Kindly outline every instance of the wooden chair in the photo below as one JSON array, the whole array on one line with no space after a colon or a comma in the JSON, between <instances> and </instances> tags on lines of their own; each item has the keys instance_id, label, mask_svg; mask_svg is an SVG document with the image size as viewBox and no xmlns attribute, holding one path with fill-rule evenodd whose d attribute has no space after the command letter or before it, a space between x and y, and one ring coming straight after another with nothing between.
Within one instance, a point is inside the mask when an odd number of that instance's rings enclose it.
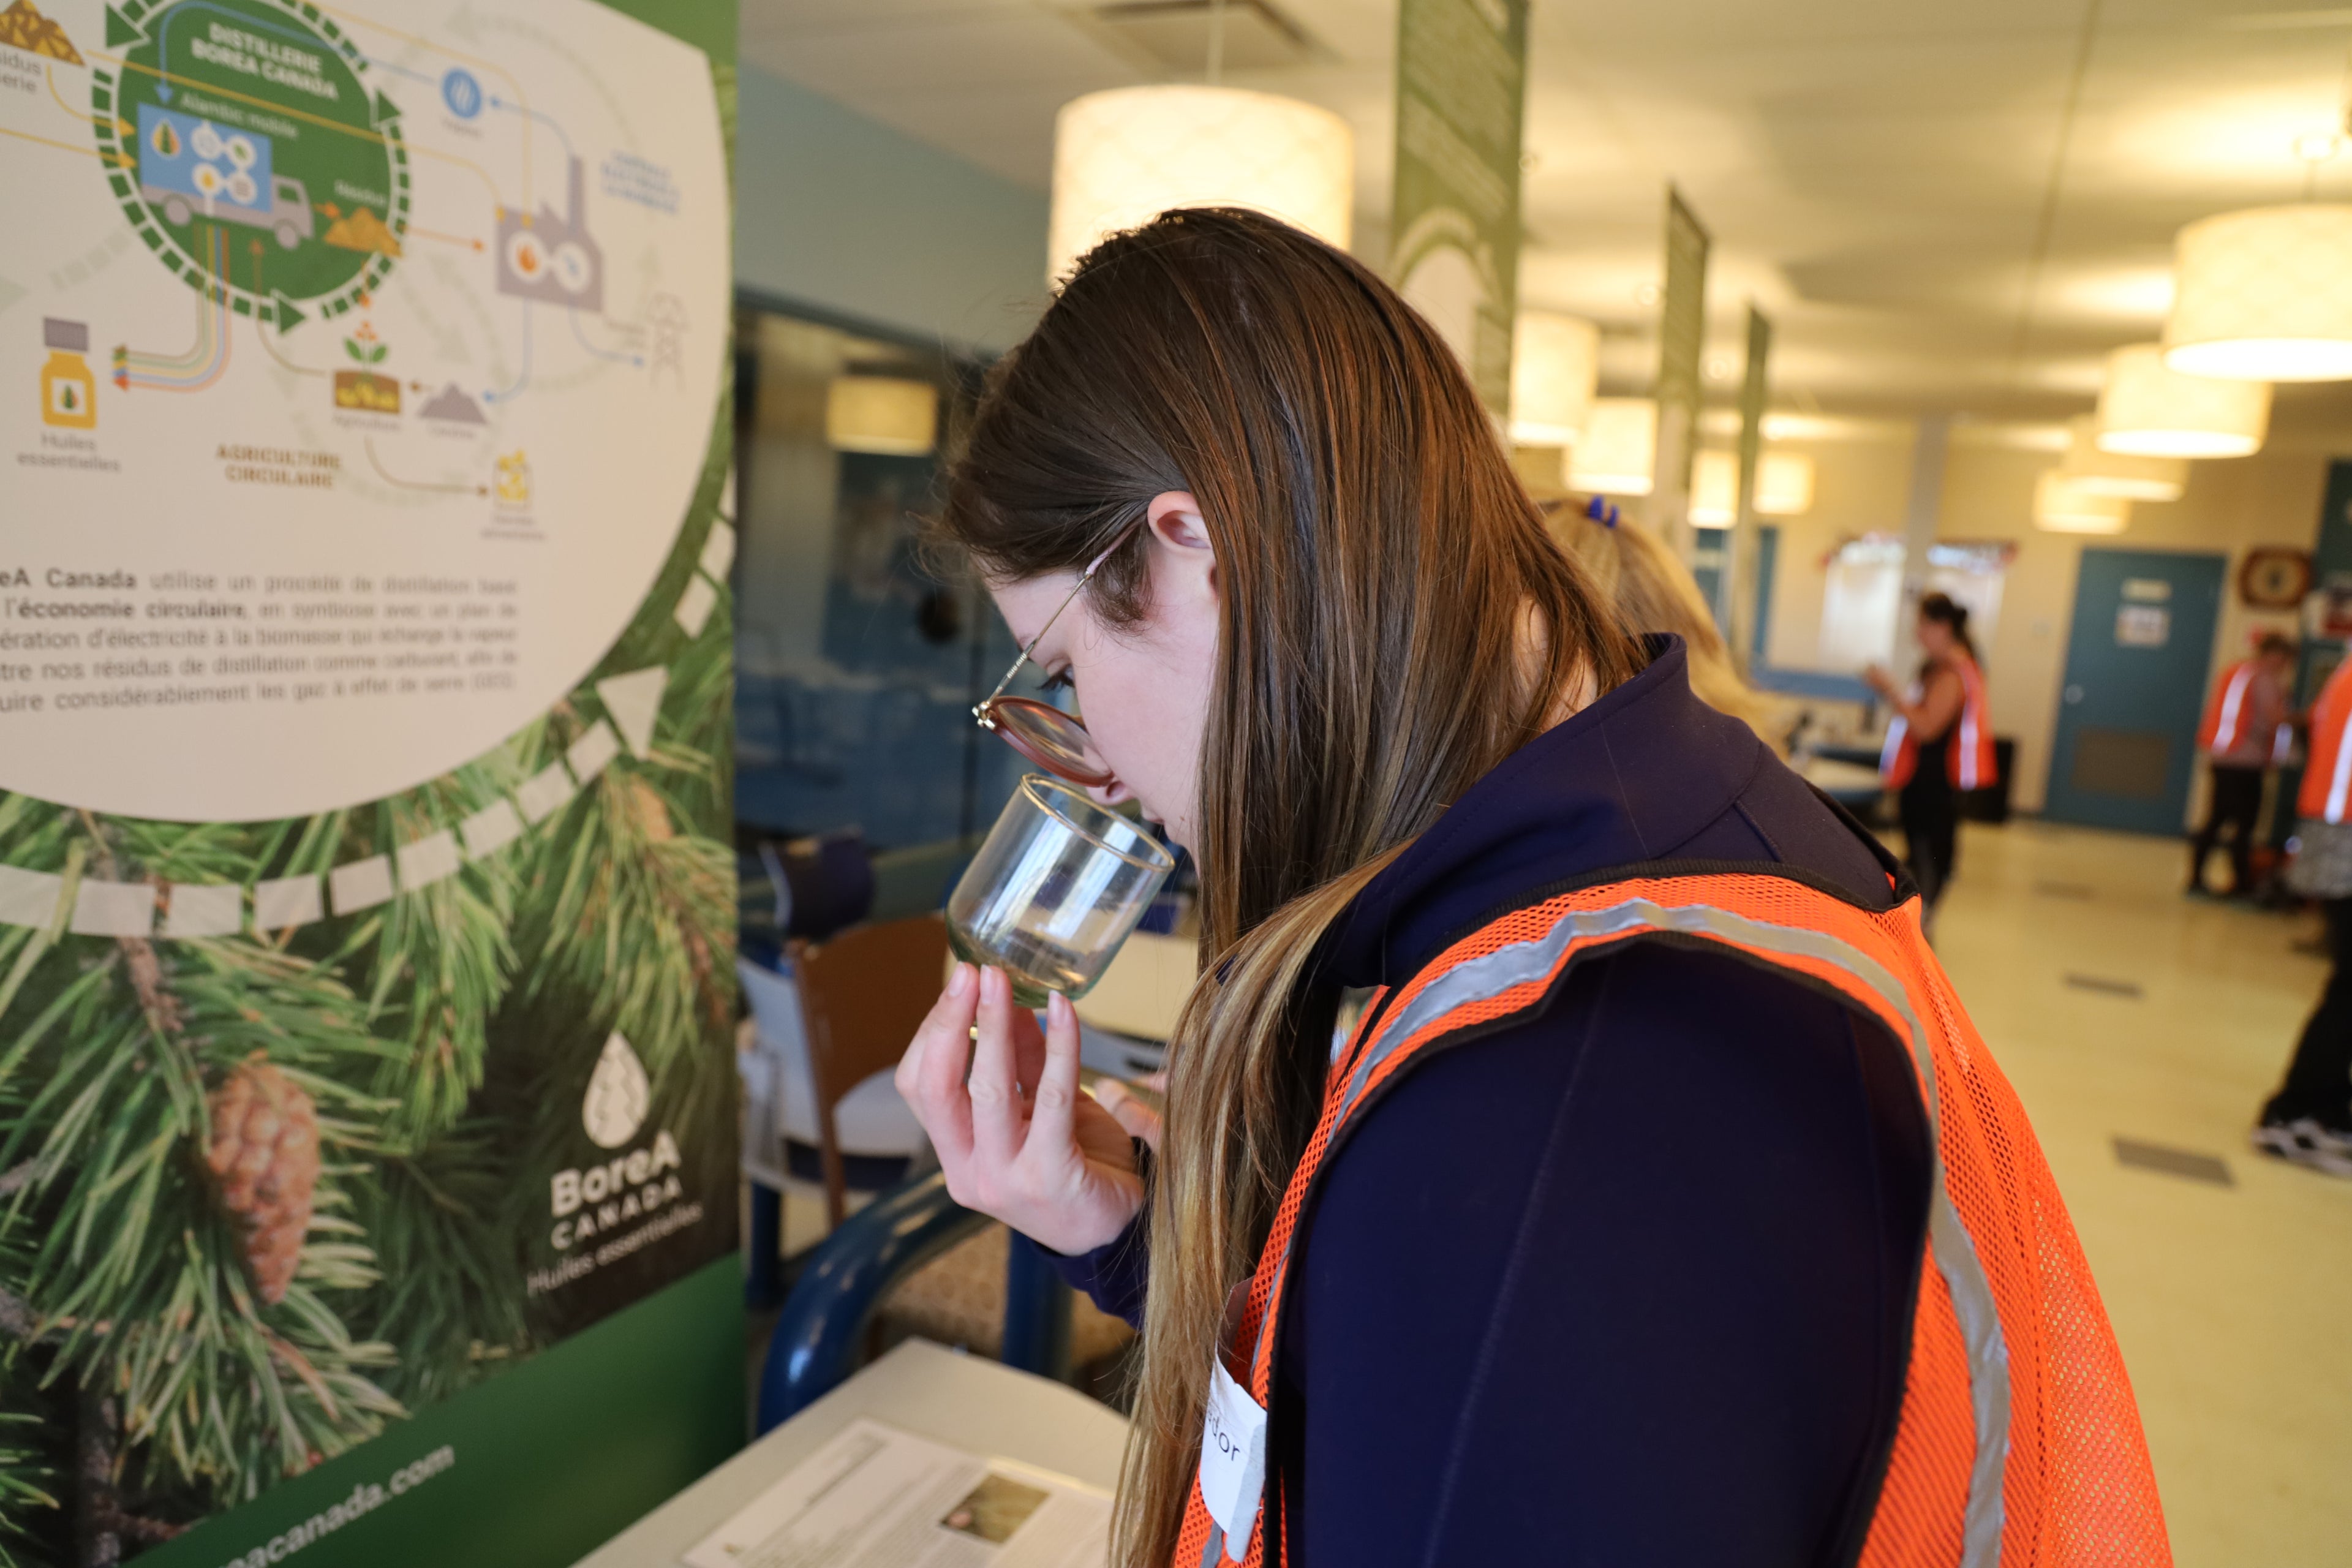
<instances>
[{"instance_id":1,"label":"wooden chair","mask_svg":"<svg viewBox=\"0 0 2352 1568\"><path fill-rule=\"evenodd\" d=\"M806 1033L829 1226L838 1227L847 1215L847 1181L835 1113L840 1101L873 1073L895 1067L934 1003L943 984L950 949L944 920L937 914L849 928L819 946L798 948L794 958Z\"/></svg>"},{"instance_id":2,"label":"wooden chair","mask_svg":"<svg viewBox=\"0 0 2352 1568\"><path fill-rule=\"evenodd\" d=\"M799 948L794 954L808 1044L829 1226L837 1229L847 1216L845 1165L836 1129L835 1109L840 1100L871 1074L895 1066L933 1005L944 982L950 950L944 921L936 913L846 929L821 946ZM886 1341L912 1333L994 1357L1003 1346L1011 1233L1002 1225L992 1225L912 1273L884 1304L878 1316ZM1118 1350L1132 1335L1125 1324L1082 1298L1073 1302L1068 1353L1074 1365L1086 1366Z\"/></svg>"}]
</instances>

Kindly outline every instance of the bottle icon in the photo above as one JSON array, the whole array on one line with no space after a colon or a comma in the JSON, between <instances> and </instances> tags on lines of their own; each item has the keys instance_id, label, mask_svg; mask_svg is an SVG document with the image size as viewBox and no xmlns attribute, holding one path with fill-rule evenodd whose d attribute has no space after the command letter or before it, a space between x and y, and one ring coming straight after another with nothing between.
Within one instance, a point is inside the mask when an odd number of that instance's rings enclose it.
<instances>
[{"instance_id":1,"label":"bottle icon","mask_svg":"<svg viewBox=\"0 0 2352 1568\"><path fill-rule=\"evenodd\" d=\"M89 332L86 323L50 318L44 320L45 344L51 351L41 373L44 422L52 426L82 429L93 428L97 420L95 379L82 356L88 352Z\"/></svg>"}]
</instances>

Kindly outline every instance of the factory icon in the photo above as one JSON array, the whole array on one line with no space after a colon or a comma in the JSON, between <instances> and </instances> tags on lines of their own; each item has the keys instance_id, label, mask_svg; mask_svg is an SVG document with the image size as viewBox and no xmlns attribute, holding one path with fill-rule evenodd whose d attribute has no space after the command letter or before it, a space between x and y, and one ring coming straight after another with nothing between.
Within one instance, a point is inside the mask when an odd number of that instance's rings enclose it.
<instances>
[{"instance_id":1,"label":"factory icon","mask_svg":"<svg viewBox=\"0 0 2352 1568\"><path fill-rule=\"evenodd\" d=\"M587 230L584 194L584 164L574 155L568 160L567 208L560 215L543 202L535 216L507 208L499 216L497 234L498 287L500 293L601 313L603 279L602 250Z\"/></svg>"}]
</instances>

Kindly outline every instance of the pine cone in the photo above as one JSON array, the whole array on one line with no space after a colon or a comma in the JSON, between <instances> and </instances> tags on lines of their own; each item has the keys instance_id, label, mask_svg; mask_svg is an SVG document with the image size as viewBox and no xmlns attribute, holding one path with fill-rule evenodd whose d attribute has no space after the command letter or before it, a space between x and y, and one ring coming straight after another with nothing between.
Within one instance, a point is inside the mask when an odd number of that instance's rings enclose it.
<instances>
[{"instance_id":1,"label":"pine cone","mask_svg":"<svg viewBox=\"0 0 2352 1568\"><path fill-rule=\"evenodd\" d=\"M241 1065L209 1096L212 1137L207 1163L219 1184L222 1201L239 1224L244 1258L262 1300L274 1305L283 1299L292 1280L311 1215L320 1158L316 1114L310 1096L257 1054Z\"/></svg>"},{"instance_id":2,"label":"pine cone","mask_svg":"<svg viewBox=\"0 0 2352 1568\"><path fill-rule=\"evenodd\" d=\"M631 778L626 781L632 805L639 829L649 842L659 843L667 842L676 837L676 830L662 798L654 788L640 779Z\"/></svg>"}]
</instances>

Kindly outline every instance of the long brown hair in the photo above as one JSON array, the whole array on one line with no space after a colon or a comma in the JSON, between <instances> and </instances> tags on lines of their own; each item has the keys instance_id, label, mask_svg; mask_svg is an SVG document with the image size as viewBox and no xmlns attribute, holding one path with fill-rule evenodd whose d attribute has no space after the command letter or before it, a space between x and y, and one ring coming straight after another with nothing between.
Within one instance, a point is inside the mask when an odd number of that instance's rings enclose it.
<instances>
[{"instance_id":1,"label":"long brown hair","mask_svg":"<svg viewBox=\"0 0 2352 1568\"><path fill-rule=\"evenodd\" d=\"M1479 777L1538 731L1571 682L1602 692L1633 673L1641 655L1546 532L1459 364L1436 333L1370 271L1343 253L1268 217L1222 209L1177 211L1105 242L1084 260L1028 339L998 366L950 477L943 528L998 582L1079 570L1164 491L1187 490L1197 500L1220 573L1221 635L1197 803L1204 974L1180 1017L1150 1223L1152 1266L1134 1420L1119 1500L1116 1560L1130 1568L1159 1568L1172 1550L1192 1482L1209 1372L1228 1288L1247 1275L1317 1117L1336 995L1311 973L1316 942L1367 881ZM1088 590L1093 613L1115 628L1148 616L1148 543L1139 531L1106 562Z\"/></svg>"}]
</instances>

